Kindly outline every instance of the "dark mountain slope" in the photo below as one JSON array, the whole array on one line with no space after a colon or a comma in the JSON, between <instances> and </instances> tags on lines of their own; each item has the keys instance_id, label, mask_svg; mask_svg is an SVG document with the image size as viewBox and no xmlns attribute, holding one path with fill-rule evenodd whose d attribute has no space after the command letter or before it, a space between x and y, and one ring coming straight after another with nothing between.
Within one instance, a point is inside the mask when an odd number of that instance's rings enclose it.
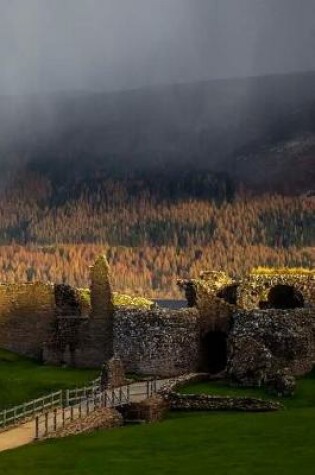
<instances>
[{"instance_id":1,"label":"dark mountain slope","mask_svg":"<svg viewBox=\"0 0 315 475\"><path fill-rule=\"evenodd\" d=\"M183 169L197 169L221 172L258 190L271 189L278 191L302 192L312 187L314 175L308 172L314 165L315 119L315 73L301 74L195 83L108 94L59 94L47 96L33 96L21 98L0 97L0 154L3 165L11 166L24 164L47 175L55 182L79 181L102 174L122 175L139 171L147 173ZM295 152L291 153L291 144L297 141Z\"/></svg>"}]
</instances>

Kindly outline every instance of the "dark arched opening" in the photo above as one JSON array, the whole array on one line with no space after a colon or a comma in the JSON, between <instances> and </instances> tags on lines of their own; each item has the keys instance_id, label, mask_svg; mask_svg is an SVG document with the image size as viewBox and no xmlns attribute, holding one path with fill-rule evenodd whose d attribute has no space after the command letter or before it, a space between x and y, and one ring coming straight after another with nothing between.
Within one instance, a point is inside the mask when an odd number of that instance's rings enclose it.
<instances>
[{"instance_id":1,"label":"dark arched opening","mask_svg":"<svg viewBox=\"0 0 315 475\"><path fill-rule=\"evenodd\" d=\"M237 296L238 284L234 284L232 285L226 286L220 290L217 294L218 297L221 298L230 304L235 305L237 304Z\"/></svg>"},{"instance_id":2,"label":"dark arched opening","mask_svg":"<svg viewBox=\"0 0 315 475\"><path fill-rule=\"evenodd\" d=\"M227 360L227 337L226 333L217 331L207 333L202 339L201 346L201 370L209 373L214 374L218 373L222 371L226 368Z\"/></svg>"},{"instance_id":3,"label":"dark arched opening","mask_svg":"<svg viewBox=\"0 0 315 475\"><path fill-rule=\"evenodd\" d=\"M304 307L304 299L302 293L293 286L287 285L277 285L271 289L268 296L268 307L278 309L291 309L300 308Z\"/></svg>"}]
</instances>

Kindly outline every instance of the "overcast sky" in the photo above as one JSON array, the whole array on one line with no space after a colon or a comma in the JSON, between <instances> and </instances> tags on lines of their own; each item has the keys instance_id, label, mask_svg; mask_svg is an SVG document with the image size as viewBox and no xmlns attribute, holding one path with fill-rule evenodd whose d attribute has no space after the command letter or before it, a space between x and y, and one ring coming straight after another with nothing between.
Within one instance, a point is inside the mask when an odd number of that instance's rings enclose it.
<instances>
[{"instance_id":1,"label":"overcast sky","mask_svg":"<svg viewBox=\"0 0 315 475\"><path fill-rule=\"evenodd\" d=\"M106 90L132 88L155 84L216 78L254 75L315 69L315 0L0 0L0 94L45 91L76 90Z\"/></svg>"}]
</instances>

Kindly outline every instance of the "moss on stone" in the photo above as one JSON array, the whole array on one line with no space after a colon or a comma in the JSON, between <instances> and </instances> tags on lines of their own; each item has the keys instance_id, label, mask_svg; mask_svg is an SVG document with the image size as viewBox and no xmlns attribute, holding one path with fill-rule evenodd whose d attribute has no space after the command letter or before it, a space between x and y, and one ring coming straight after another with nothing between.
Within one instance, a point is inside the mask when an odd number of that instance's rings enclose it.
<instances>
[{"instance_id":1,"label":"moss on stone","mask_svg":"<svg viewBox=\"0 0 315 475\"><path fill-rule=\"evenodd\" d=\"M315 271L314 269L302 268L274 268L262 267L258 267L253 269L252 269L250 273L252 275L304 275L311 276L311 275L315 276Z\"/></svg>"},{"instance_id":2,"label":"moss on stone","mask_svg":"<svg viewBox=\"0 0 315 475\"><path fill-rule=\"evenodd\" d=\"M146 309L150 309L155 303L151 300L147 299L143 297L134 297L116 292L113 292L113 299L114 307L130 307ZM90 289L86 288L77 289L80 299L82 308L91 308L91 300Z\"/></svg>"},{"instance_id":3,"label":"moss on stone","mask_svg":"<svg viewBox=\"0 0 315 475\"><path fill-rule=\"evenodd\" d=\"M151 300L147 299L143 297L133 297L115 292L113 293L114 301L114 306L117 307L132 307L146 309L150 309L154 304L155 303Z\"/></svg>"}]
</instances>

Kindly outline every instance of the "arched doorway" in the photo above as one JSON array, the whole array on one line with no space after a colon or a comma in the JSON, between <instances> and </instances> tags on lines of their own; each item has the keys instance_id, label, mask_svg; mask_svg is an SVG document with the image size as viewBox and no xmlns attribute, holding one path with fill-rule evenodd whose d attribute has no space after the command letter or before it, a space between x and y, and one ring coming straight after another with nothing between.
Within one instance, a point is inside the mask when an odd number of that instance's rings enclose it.
<instances>
[{"instance_id":1,"label":"arched doorway","mask_svg":"<svg viewBox=\"0 0 315 475\"><path fill-rule=\"evenodd\" d=\"M202 338L201 347L201 370L212 374L216 374L222 371L226 368L227 360L227 337L226 333L218 331L209 332Z\"/></svg>"},{"instance_id":2,"label":"arched doorway","mask_svg":"<svg viewBox=\"0 0 315 475\"><path fill-rule=\"evenodd\" d=\"M291 309L300 308L304 307L304 299L302 293L293 286L287 285L275 285L270 291L268 297L268 304L269 308L282 309Z\"/></svg>"}]
</instances>

